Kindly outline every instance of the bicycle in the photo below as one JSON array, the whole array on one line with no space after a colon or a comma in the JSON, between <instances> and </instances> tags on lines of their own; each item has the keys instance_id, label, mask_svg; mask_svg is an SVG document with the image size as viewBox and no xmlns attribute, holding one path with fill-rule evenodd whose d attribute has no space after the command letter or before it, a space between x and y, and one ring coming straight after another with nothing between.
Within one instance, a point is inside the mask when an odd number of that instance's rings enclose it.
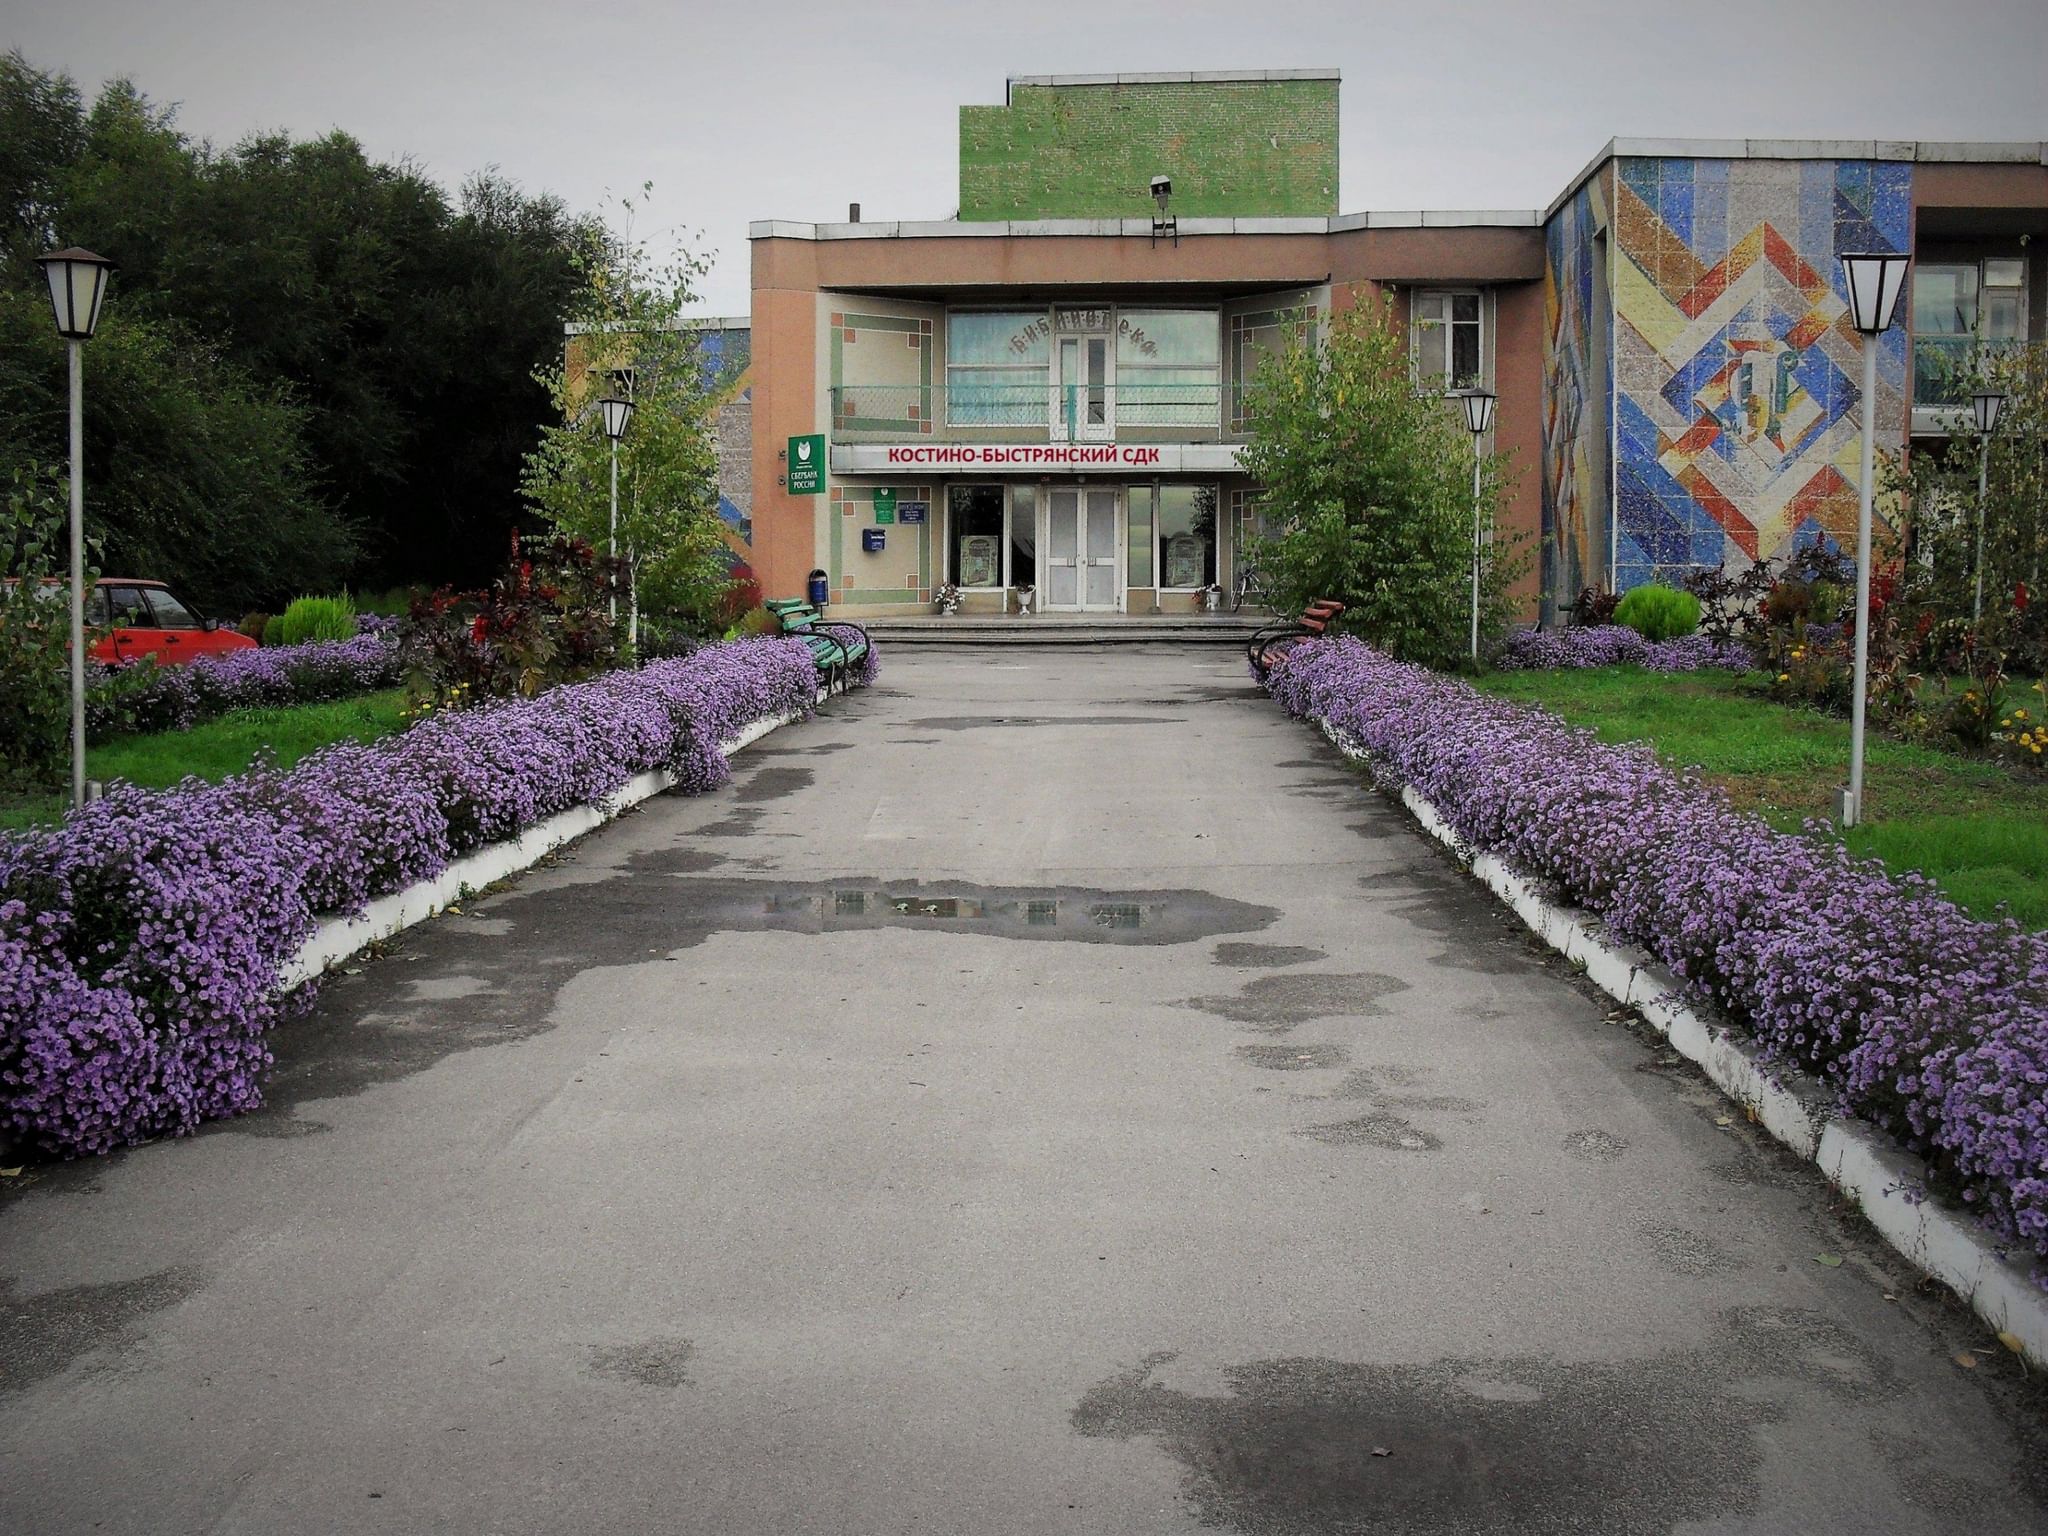
<instances>
[{"instance_id":1,"label":"bicycle","mask_svg":"<svg viewBox=\"0 0 2048 1536\"><path fill-rule=\"evenodd\" d=\"M1263 574L1255 563L1241 562L1236 575L1234 599L1231 612L1235 613L1241 610L1248 599L1258 608L1271 608L1269 596L1264 585Z\"/></svg>"}]
</instances>

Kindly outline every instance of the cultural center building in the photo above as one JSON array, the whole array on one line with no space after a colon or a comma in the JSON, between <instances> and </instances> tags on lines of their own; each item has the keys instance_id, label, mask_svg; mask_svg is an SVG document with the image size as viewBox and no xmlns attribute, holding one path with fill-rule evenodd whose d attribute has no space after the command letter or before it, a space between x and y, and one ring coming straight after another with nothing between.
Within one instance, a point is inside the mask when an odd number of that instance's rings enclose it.
<instances>
[{"instance_id":1,"label":"cultural center building","mask_svg":"<svg viewBox=\"0 0 2048 1536\"><path fill-rule=\"evenodd\" d=\"M1521 595L1526 619L1553 618L1582 586L1619 587L1780 552L1802 537L1854 528L1858 431L1870 410L1886 443L1949 430L1955 361L1980 344L2041 338L2048 274L2028 239L2048 232L2048 155L2041 144L1615 140L1543 209L1340 213L1338 209L1338 78L1334 70L1013 78L1004 104L961 109L959 217L933 222L758 223L752 227L751 560L770 593L796 593L821 569L834 603L858 615L927 610L941 585L959 587L966 612L1011 608L1026 588L1039 610L1139 614L1194 611L1211 585L1231 589L1249 528L1269 512L1242 466L1245 390L1266 351L1316 334L1346 308L1391 294L1420 389L1486 387L1499 396L1491 448L1510 454L1520 476L1504 519L1537 539L1542 558ZM1860 398L1861 340L1847 322L1837 254L1875 248L1914 253L1910 311L1881 341L1878 399Z\"/></svg>"}]
</instances>

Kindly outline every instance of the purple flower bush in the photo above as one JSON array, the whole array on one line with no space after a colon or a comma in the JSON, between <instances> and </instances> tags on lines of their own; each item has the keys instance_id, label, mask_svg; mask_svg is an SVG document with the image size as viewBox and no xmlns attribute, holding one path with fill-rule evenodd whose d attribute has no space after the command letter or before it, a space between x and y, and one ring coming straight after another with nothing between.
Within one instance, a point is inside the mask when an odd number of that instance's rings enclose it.
<instances>
[{"instance_id":1,"label":"purple flower bush","mask_svg":"<svg viewBox=\"0 0 2048 1536\"><path fill-rule=\"evenodd\" d=\"M88 696L88 730L96 739L119 733L184 729L236 709L283 706L346 698L401 685L406 667L393 629L366 630L350 639L235 651L175 667L144 661L104 668Z\"/></svg>"},{"instance_id":2,"label":"purple flower bush","mask_svg":"<svg viewBox=\"0 0 2048 1536\"><path fill-rule=\"evenodd\" d=\"M1666 674L1713 668L1739 672L1753 669L1757 663L1750 649L1740 642L1720 642L1701 632L1661 641L1650 641L1628 626L1608 624L1569 627L1556 630L1520 630L1509 633L1494 661L1503 670L1587 669L1630 664Z\"/></svg>"},{"instance_id":3,"label":"purple flower bush","mask_svg":"<svg viewBox=\"0 0 2048 1536\"><path fill-rule=\"evenodd\" d=\"M97 1153L260 1105L270 1027L311 995L282 996L281 970L316 928L319 913L357 911L369 900L433 876L461 855L619 788L643 771L672 768L686 793L718 786L731 776L719 747L755 720L810 712L819 676L808 649L795 638L762 638L708 646L687 658L609 674L529 698L439 715L378 743L332 745L287 770L260 768L212 786L193 780L166 792L120 786L58 827L0 839L0 1131L63 1155Z\"/></svg>"},{"instance_id":4,"label":"purple flower bush","mask_svg":"<svg viewBox=\"0 0 2048 1536\"><path fill-rule=\"evenodd\" d=\"M1324 723L1365 752L1382 783L1414 786L1473 850L1490 852L1600 918L1617 938L1651 953L1775 1058L1805 1068L1836 1087L1844 1107L1887 1131L1922 1158L1998 1236L2048 1260L2048 936L1969 917L1920 876L1894 877L1825 836L1782 833L1641 746L1609 746L1547 712L1489 698L1463 683L1389 658L1350 638L1310 641L1284 655L1265 682L1291 714Z\"/></svg>"}]
</instances>

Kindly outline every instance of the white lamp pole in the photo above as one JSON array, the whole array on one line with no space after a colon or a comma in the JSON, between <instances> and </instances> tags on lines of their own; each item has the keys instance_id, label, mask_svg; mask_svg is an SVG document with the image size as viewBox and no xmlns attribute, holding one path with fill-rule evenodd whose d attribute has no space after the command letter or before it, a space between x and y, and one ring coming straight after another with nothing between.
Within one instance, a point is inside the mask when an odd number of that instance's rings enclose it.
<instances>
[{"instance_id":1,"label":"white lamp pole","mask_svg":"<svg viewBox=\"0 0 2048 1536\"><path fill-rule=\"evenodd\" d=\"M1491 429L1497 398L1495 393L1476 387L1461 393L1466 424L1474 445L1473 480L1473 512L1471 578L1470 654L1475 663L1479 656L1480 598L1483 543L1481 506L1483 457L1481 446L1484 435Z\"/></svg>"},{"instance_id":2,"label":"white lamp pole","mask_svg":"<svg viewBox=\"0 0 2048 1536\"><path fill-rule=\"evenodd\" d=\"M1991 437L2007 397L2003 391L1982 388L1971 395L1975 423L1980 439L1979 494L1976 511L1976 527L1974 568L1973 626L1981 623L1984 585L1984 537L1986 505L1988 498L1988 456Z\"/></svg>"},{"instance_id":3,"label":"white lamp pole","mask_svg":"<svg viewBox=\"0 0 2048 1536\"><path fill-rule=\"evenodd\" d=\"M609 552L613 561L617 559L618 466L618 446L628 427L634 410L634 404L631 399L608 395L600 400L604 428L610 443L610 525ZM614 590L609 603L610 620L616 625L617 615L617 599Z\"/></svg>"},{"instance_id":4,"label":"white lamp pole","mask_svg":"<svg viewBox=\"0 0 2048 1536\"><path fill-rule=\"evenodd\" d=\"M1870 611L1877 363L1881 335L1889 329L1907 274L1910 259L1905 253L1847 253L1840 255L1851 323L1861 336L1863 356L1861 464L1859 505L1854 670L1849 784L1839 800L1838 819L1845 829L1862 821Z\"/></svg>"},{"instance_id":5,"label":"white lamp pole","mask_svg":"<svg viewBox=\"0 0 2048 1536\"><path fill-rule=\"evenodd\" d=\"M69 531L70 609L71 793L74 809L85 804L85 657L84 636L83 543L82 344L94 335L112 261L76 247L49 253L38 259L48 279L57 329L67 344L69 383L70 518Z\"/></svg>"}]
</instances>

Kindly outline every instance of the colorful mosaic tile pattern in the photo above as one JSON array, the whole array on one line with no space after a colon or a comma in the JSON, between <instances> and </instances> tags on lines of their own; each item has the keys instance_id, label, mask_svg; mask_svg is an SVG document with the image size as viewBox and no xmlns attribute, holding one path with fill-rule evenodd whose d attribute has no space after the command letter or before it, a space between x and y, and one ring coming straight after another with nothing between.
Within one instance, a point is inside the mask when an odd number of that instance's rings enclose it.
<instances>
[{"instance_id":1,"label":"colorful mosaic tile pattern","mask_svg":"<svg viewBox=\"0 0 2048 1536\"><path fill-rule=\"evenodd\" d=\"M1733 568L1817 538L1854 538L1859 442L1864 411L1874 405L1887 442L1904 418L1906 349L1903 321L1880 341L1878 399L1861 399L1862 342L1847 322L1837 254L1857 249L1909 249L1912 169L1906 164L1821 161L1626 159L1617 162L1613 209L1615 515L1619 518L1616 581L1621 589L1726 562ZM1562 217L1553 226L1553 263L1583 291L1583 279L1554 255Z\"/></svg>"},{"instance_id":2,"label":"colorful mosaic tile pattern","mask_svg":"<svg viewBox=\"0 0 2048 1536\"><path fill-rule=\"evenodd\" d=\"M1604 225L1609 177L1606 171L1588 181L1552 221L1546 233L1545 349L1542 580L1546 621L1553 619L1585 586L1601 584L1608 557L1608 435L1612 381L1606 349L1600 343L1606 327L1607 292L1596 270L1594 235Z\"/></svg>"}]
</instances>

